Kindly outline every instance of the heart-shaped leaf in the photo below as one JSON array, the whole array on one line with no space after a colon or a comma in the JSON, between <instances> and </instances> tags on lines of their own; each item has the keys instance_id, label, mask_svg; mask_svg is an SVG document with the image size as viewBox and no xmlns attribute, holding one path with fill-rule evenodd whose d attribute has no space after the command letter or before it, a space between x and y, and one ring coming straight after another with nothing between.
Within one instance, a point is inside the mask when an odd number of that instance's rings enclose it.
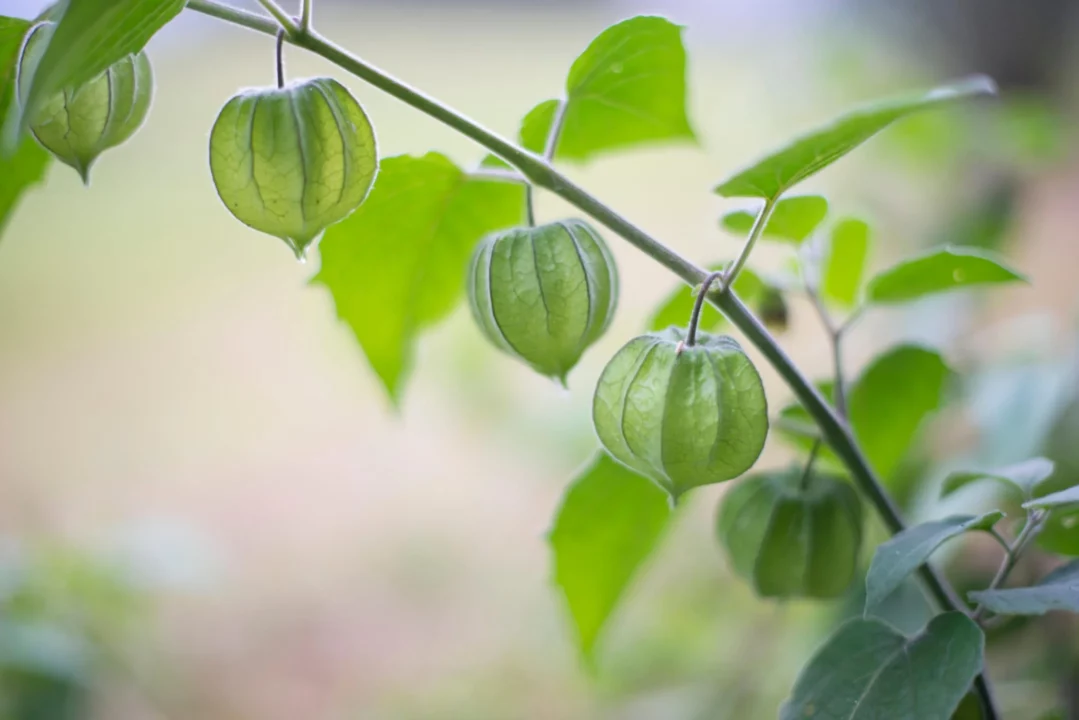
<instances>
[{"instance_id":1,"label":"heart-shaped leaf","mask_svg":"<svg viewBox=\"0 0 1079 720\"><path fill-rule=\"evenodd\" d=\"M553 556L554 578L565 599L583 656L591 663L599 634L639 568L652 552L670 520L671 512L668 496L648 479L636 474L601 452L581 471L568 488L549 535Z\"/></svg>"},{"instance_id":2,"label":"heart-shaped leaf","mask_svg":"<svg viewBox=\"0 0 1079 720\"><path fill-rule=\"evenodd\" d=\"M1000 256L992 252L973 248L951 247L932 251L925 255L901 263L875 276L870 282L867 289L868 301L878 304L894 304L913 300L939 293L981 285L1020 281L1027 282L1025 276L1010 268Z\"/></svg>"},{"instance_id":3,"label":"heart-shaped leaf","mask_svg":"<svg viewBox=\"0 0 1079 720\"><path fill-rule=\"evenodd\" d=\"M640 16L623 21L604 30L574 62L568 75L564 100L547 100L534 108L523 120L520 135L523 146L537 153L544 151L553 123L560 123L560 138L555 155L556 159L583 161L603 152L659 141L696 141L686 113L686 54L682 39L683 28L661 17Z\"/></svg>"},{"instance_id":4,"label":"heart-shaped leaf","mask_svg":"<svg viewBox=\"0 0 1079 720\"><path fill-rule=\"evenodd\" d=\"M917 635L908 637L881 621L870 619L853 619L840 627L801 671L790 698L781 709L780 720L949 720L983 665L984 636L980 628L962 612L947 612L936 617Z\"/></svg>"},{"instance_id":5,"label":"heart-shaped leaf","mask_svg":"<svg viewBox=\"0 0 1079 720\"><path fill-rule=\"evenodd\" d=\"M1037 585L1030 587L1001 589L978 591L968 593L969 598L996 613L1006 615L1040 615L1053 610L1062 610L1079 613L1079 560L1075 560L1055 570L1048 575Z\"/></svg>"},{"instance_id":6,"label":"heart-shaped leaf","mask_svg":"<svg viewBox=\"0 0 1079 720\"><path fill-rule=\"evenodd\" d=\"M866 576L866 599L865 606L867 615L897 588L912 573L928 560L934 551L946 541L971 530L988 530L1005 515L999 511L994 511L980 516L958 515L913 526L897 534L877 547Z\"/></svg>"},{"instance_id":7,"label":"heart-shaped leaf","mask_svg":"<svg viewBox=\"0 0 1079 720\"><path fill-rule=\"evenodd\" d=\"M375 184L364 203L352 215L327 230L321 244L322 267L314 281L330 289L339 317L352 328L368 359L395 403L399 399L403 375L410 365L416 334L447 316L461 299L468 260L476 243L489 232L521 223L523 218L523 188L516 184L473 179L441 154L430 153L422 157L400 156L383 159Z\"/></svg>"},{"instance_id":8,"label":"heart-shaped leaf","mask_svg":"<svg viewBox=\"0 0 1079 720\"><path fill-rule=\"evenodd\" d=\"M977 76L935 89L926 94L868 105L842 116L830 124L804 135L720 184L715 191L723 197L758 197L766 199L777 198L793 186L831 164L895 121L915 113L975 96L996 94L996 87L991 80L983 76Z\"/></svg>"},{"instance_id":9,"label":"heart-shaped leaf","mask_svg":"<svg viewBox=\"0 0 1079 720\"><path fill-rule=\"evenodd\" d=\"M828 211L828 204L825 198L815 195L785 197L777 202L762 232L762 237L778 239L799 245L812 234L824 219ZM745 234L750 231L761 209L754 210L735 210L724 215L720 220L723 228L734 233Z\"/></svg>"}]
</instances>

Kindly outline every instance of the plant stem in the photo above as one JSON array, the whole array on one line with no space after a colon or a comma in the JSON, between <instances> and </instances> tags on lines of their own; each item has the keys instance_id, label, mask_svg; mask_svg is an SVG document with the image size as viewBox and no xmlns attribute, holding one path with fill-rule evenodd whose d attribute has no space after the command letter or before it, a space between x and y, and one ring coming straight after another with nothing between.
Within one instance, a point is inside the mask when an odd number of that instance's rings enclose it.
<instances>
[{"instance_id":1,"label":"plant stem","mask_svg":"<svg viewBox=\"0 0 1079 720\"><path fill-rule=\"evenodd\" d=\"M716 271L709 274L702 283L693 308L690 319L685 344L686 347L693 347L696 342L696 338L700 317L707 294L713 282L725 274L721 271Z\"/></svg>"},{"instance_id":2,"label":"plant stem","mask_svg":"<svg viewBox=\"0 0 1079 720\"><path fill-rule=\"evenodd\" d=\"M1042 528L1045 514L1040 511L1036 510L1028 515L1027 521L1013 543L1006 546L1006 553L1001 565L987 589L994 590L1001 586L1006 580L1017 563L1022 553L1029 544L1035 538ZM979 603L972 616L975 621L980 621L984 615L986 607Z\"/></svg>"},{"instance_id":3,"label":"plant stem","mask_svg":"<svg viewBox=\"0 0 1079 720\"><path fill-rule=\"evenodd\" d=\"M818 438L814 443L811 449L802 474L800 482L800 487L804 492L807 488L811 477L813 467L817 458L822 445L822 440Z\"/></svg>"},{"instance_id":4,"label":"plant stem","mask_svg":"<svg viewBox=\"0 0 1079 720\"><path fill-rule=\"evenodd\" d=\"M285 73L283 51L283 44L286 31L282 28L277 31L276 48L276 74L277 86L279 89L284 87L285 81Z\"/></svg>"},{"instance_id":5,"label":"plant stem","mask_svg":"<svg viewBox=\"0 0 1079 720\"><path fill-rule=\"evenodd\" d=\"M558 195L664 266L692 287L704 282L707 272L637 227L553 168L546 160L516 145L455 110L311 32L303 34L290 34L286 39L296 45L309 50L394 97L470 138L518 169L528 181ZM727 286L734 280L740 267L736 261L721 291L701 292L739 329L781 376L821 429L822 436L847 468L853 479L877 510L892 535L905 530L905 523L898 509L876 477L847 427L811 383L798 369L766 329ZM276 33L277 26L265 18L207 0L188 0L188 8L258 31ZM930 565L922 565L918 574L942 609L966 612L965 605L948 583ZM983 675L975 685L986 709L986 720L999 720ZM739 260L744 264L752 243L763 229L771 210L767 202Z\"/></svg>"},{"instance_id":6,"label":"plant stem","mask_svg":"<svg viewBox=\"0 0 1079 720\"><path fill-rule=\"evenodd\" d=\"M847 406L845 386L845 379L842 354L842 343L843 335L842 328L835 325L817 289L812 286L806 277L806 291L819 316L828 336L832 354L834 373L833 386L834 404L837 414L845 420L847 416Z\"/></svg>"},{"instance_id":7,"label":"plant stem","mask_svg":"<svg viewBox=\"0 0 1079 720\"><path fill-rule=\"evenodd\" d=\"M564 124L568 103L565 99L560 100L557 108L545 143L543 155L544 159L548 162L553 161L561 135Z\"/></svg>"},{"instance_id":8,"label":"plant stem","mask_svg":"<svg viewBox=\"0 0 1079 720\"><path fill-rule=\"evenodd\" d=\"M313 4L313 0L302 0L300 26L301 32L306 33L311 31L312 27Z\"/></svg>"},{"instance_id":9,"label":"plant stem","mask_svg":"<svg viewBox=\"0 0 1079 720\"><path fill-rule=\"evenodd\" d=\"M292 35L296 34L299 29L292 18L273 0L258 0L259 4L270 13L280 26Z\"/></svg>"},{"instance_id":10,"label":"plant stem","mask_svg":"<svg viewBox=\"0 0 1079 720\"><path fill-rule=\"evenodd\" d=\"M757 241L761 235L769 220L778 198L768 198L757 217L739 254L726 273L723 290L731 288L741 270L747 261Z\"/></svg>"}]
</instances>

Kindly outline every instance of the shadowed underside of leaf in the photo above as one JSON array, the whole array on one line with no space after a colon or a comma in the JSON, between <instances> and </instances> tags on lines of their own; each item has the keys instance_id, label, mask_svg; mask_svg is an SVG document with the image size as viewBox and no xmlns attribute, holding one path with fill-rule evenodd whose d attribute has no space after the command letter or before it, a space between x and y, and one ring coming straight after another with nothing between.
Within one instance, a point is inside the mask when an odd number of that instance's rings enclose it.
<instances>
[{"instance_id":1,"label":"shadowed underside of leaf","mask_svg":"<svg viewBox=\"0 0 1079 720\"><path fill-rule=\"evenodd\" d=\"M671 512L667 495L648 479L634 473L605 454L600 452L578 475L568 489L555 519L549 540L553 555L554 580L563 594L576 631L580 650L587 661L592 662L596 642L604 626L638 569L651 553L670 520Z\"/></svg>"},{"instance_id":2,"label":"shadowed underside of leaf","mask_svg":"<svg viewBox=\"0 0 1079 720\"><path fill-rule=\"evenodd\" d=\"M895 121L912 114L969 97L996 94L995 85L986 77L977 76L937 88L923 95L871 104L842 116L830 124L804 135L720 184L715 191L723 197L745 197L776 198L795 185L834 162Z\"/></svg>"},{"instance_id":3,"label":"shadowed underside of leaf","mask_svg":"<svg viewBox=\"0 0 1079 720\"><path fill-rule=\"evenodd\" d=\"M980 603L995 613L1009 615L1040 615L1053 610L1079 612L1079 559L1050 573L1037 585L1029 587L978 591L967 593L971 600Z\"/></svg>"},{"instance_id":4,"label":"shadowed underside of leaf","mask_svg":"<svg viewBox=\"0 0 1079 720\"><path fill-rule=\"evenodd\" d=\"M558 120L562 123L560 140L555 157L559 159L583 161L603 152L646 143L665 141L695 141L695 135L686 115L686 54L682 39L683 28L661 17L641 16L623 21L604 30L574 62L567 79L565 101L549 100L536 106L523 120L520 134L522 145L537 153L543 152L553 123Z\"/></svg>"},{"instance_id":5,"label":"shadowed underside of leaf","mask_svg":"<svg viewBox=\"0 0 1079 720\"><path fill-rule=\"evenodd\" d=\"M473 180L443 155L430 153L422 157L400 156L385 159L368 198L351 216L328 229L321 243L322 268L314 280L331 291L338 315L351 327L371 364L394 401L399 399L402 378L410 363L415 338L419 331L446 317L461 299L469 257L476 243L489 232L521 223L523 214L523 189L515 184Z\"/></svg>"},{"instance_id":6,"label":"shadowed underside of leaf","mask_svg":"<svg viewBox=\"0 0 1079 720\"><path fill-rule=\"evenodd\" d=\"M949 720L983 665L984 636L980 629L966 614L947 612L936 617L917 635L908 638L887 624L876 620L856 619L841 626L801 671L791 697L779 712L782 720Z\"/></svg>"}]
</instances>

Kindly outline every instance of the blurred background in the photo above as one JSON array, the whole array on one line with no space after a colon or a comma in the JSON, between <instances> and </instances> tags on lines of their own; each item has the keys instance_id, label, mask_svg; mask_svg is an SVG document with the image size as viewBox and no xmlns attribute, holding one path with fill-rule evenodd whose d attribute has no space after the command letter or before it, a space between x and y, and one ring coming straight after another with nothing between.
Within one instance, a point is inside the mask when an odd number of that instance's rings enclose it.
<instances>
[{"instance_id":1,"label":"blurred background","mask_svg":"<svg viewBox=\"0 0 1079 720\"><path fill-rule=\"evenodd\" d=\"M26 196L0 243L0 595L8 615L0 627L0 695L12 720L584 720L771 718L809 652L858 599L822 605L761 603L730 573L711 533L718 487L699 491L609 624L594 676L580 664L551 577L545 535L566 484L596 446L589 419L591 389L602 365L676 285L670 275L622 242L611 241L623 274L623 297L615 325L575 371L565 392L485 345L463 308L421 341L402 409L395 413L323 288L308 286L319 260L299 266L285 245L236 223L216 197L205 160L208 131L220 107L239 88L273 82L272 39L186 12L149 45L157 82L153 113L136 138L100 159L88 190L67 167L53 163L46 184ZM874 269L935 243L971 244L998 249L1032 277L1032 286L929 300L902 311L870 313L850 337L851 369L899 338L940 346L962 375L949 407L926 426L897 491L914 518L944 512L932 489L950 467L1000 464L1047 452L1069 473L1078 470L1079 160L1076 155L1079 3L1069 0L686 0L317 1L317 22L322 33L509 136L532 104L559 92L571 61L605 26L637 12L660 12L688 26L692 118L702 144L627 152L568 172L603 199L701 264L733 257L739 240L721 233L716 220L730 206L709 192L714 183L772 146L858 102L980 71L1001 82L1002 101L915 118L891 130L804 187L827 194L836 213L866 216L875 229ZM1068 618L1002 630L990 657L1007 718L1079 717L1079 640ZM427 118L300 51L290 50L289 75L333 74L350 86L375 122L384 155L440 149L466 165L480 159L479 149ZM829 373L829 348L809 305L794 297L784 345L813 377ZM974 540L954 548L972 583L992 574L998 560L991 546ZM4 0L4 12L30 18L45 6L40 0ZM789 260L780 248L763 247L753 263L777 271ZM762 365L773 409L790 401L790 392ZM792 455L774 439L759 466L782 467ZM1062 525L1053 536L1059 548L1079 553L1079 537ZM919 603L899 606L895 622L916 628ZM567 212L556 199L540 195L540 218Z\"/></svg>"}]
</instances>

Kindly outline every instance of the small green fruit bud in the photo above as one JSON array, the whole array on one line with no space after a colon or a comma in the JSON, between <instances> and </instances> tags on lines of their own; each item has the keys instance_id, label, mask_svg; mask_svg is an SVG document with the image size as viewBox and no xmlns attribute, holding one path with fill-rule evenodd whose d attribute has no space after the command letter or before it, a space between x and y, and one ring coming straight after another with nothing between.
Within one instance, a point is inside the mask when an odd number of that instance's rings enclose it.
<instances>
[{"instance_id":1,"label":"small green fruit bud","mask_svg":"<svg viewBox=\"0 0 1079 720\"><path fill-rule=\"evenodd\" d=\"M238 220L257 230L283 239L301 259L306 248L324 229L346 217L364 201L378 168L374 130L361 106L341 84L329 77L295 82L281 88L263 88L243 91L226 102L213 127L210 140L210 167L220 199Z\"/></svg>"},{"instance_id":2,"label":"small green fruit bud","mask_svg":"<svg viewBox=\"0 0 1079 720\"><path fill-rule=\"evenodd\" d=\"M688 345L685 331L674 327L635 338L615 354L602 373L594 395L593 420L600 441L617 460L652 479L676 498L693 487L730 480L749 470L762 452L768 429L767 404L762 382L752 362L733 338L699 333L695 344Z\"/></svg>"},{"instance_id":3,"label":"small green fruit bud","mask_svg":"<svg viewBox=\"0 0 1079 720\"><path fill-rule=\"evenodd\" d=\"M618 279L616 266L603 240L590 226L579 220L568 220L535 227L524 227L493 233L480 243L472 257L467 285L472 312L483 333L499 348L522 359L541 374L559 379L565 385L567 375L587 348L604 333L614 313L618 294Z\"/></svg>"},{"instance_id":4,"label":"small green fruit bud","mask_svg":"<svg viewBox=\"0 0 1079 720\"><path fill-rule=\"evenodd\" d=\"M76 88L67 88L42 103L29 119L29 128L38 141L57 158L78 171L84 182L88 182L91 165L102 152L123 143L133 135L143 123L149 111L153 92L152 70L146 53L140 52L119 60L95 78ZM42 22L30 29L22 49L18 66L17 79L19 99L25 104L29 90L29 80L35 72L55 27L53 22Z\"/></svg>"},{"instance_id":5,"label":"small green fruit bud","mask_svg":"<svg viewBox=\"0 0 1079 720\"><path fill-rule=\"evenodd\" d=\"M812 472L804 481L802 469L794 468L785 472L764 473L745 479L722 499L717 521L717 537L728 553L734 572L751 581L759 596L787 598L793 597L832 598L843 594L855 578L862 537L862 509L857 493L843 478Z\"/></svg>"}]
</instances>

